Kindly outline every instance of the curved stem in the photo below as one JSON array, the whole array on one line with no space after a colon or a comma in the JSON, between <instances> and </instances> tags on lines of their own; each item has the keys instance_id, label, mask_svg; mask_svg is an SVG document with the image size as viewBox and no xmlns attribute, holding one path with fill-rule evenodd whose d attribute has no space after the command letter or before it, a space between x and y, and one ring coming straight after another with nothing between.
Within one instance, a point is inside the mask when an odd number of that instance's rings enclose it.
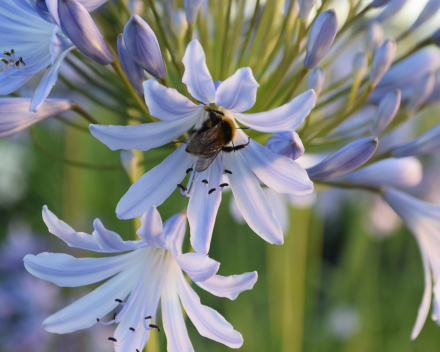
<instances>
[{"instance_id":1,"label":"curved stem","mask_svg":"<svg viewBox=\"0 0 440 352\"><path fill-rule=\"evenodd\" d=\"M360 185L356 185L340 182L332 182L320 180L311 180L316 184L325 185L340 188L353 189L357 189L369 191L380 195L385 191L381 188L374 187L370 186Z\"/></svg>"},{"instance_id":2,"label":"curved stem","mask_svg":"<svg viewBox=\"0 0 440 352\"><path fill-rule=\"evenodd\" d=\"M260 0L257 0L255 4L254 12L250 25L248 32L247 32L245 41L242 48L240 57L238 61L237 67L241 67L242 63L243 62L245 53L250 41L256 20L257 16L258 16L259 6Z\"/></svg>"},{"instance_id":3,"label":"curved stem","mask_svg":"<svg viewBox=\"0 0 440 352\"><path fill-rule=\"evenodd\" d=\"M72 111L74 111L93 124L100 124L100 122L93 117L78 105L77 103L73 102L72 107Z\"/></svg>"},{"instance_id":4,"label":"curved stem","mask_svg":"<svg viewBox=\"0 0 440 352\"><path fill-rule=\"evenodd\" d=\"M81 126L77 124L71 122L66 119L63 118L58 116L54 116L54 118L63 123L67 125L77 129L84 132L89 132L89 129L86 127Z\"/></svg>"}]
</instances>

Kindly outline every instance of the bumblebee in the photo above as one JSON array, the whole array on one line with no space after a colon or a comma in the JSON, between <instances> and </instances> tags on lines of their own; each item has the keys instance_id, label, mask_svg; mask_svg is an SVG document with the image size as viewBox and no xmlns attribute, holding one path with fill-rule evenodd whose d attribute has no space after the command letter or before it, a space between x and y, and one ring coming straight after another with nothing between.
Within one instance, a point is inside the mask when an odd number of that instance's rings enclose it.
<instances>
[{"instance_id":1,"label":"bumblebee","mask_svg":"<svg viewBox=\"0 0 440 352\"><path fill-rule=\"evenodd\" d=\"M247 144L234 146L232 141L235 135L235 132L237 128L232 120L226 117L223 112L217 110L211 109L208 105L204 104L204 108L208 113L208 118L202 123L200 128L194 128L189 134L184 143L187 144L186 151L187 152L199 158L196 164L196 171L200 173L206 170L220 152L231 152L245 148L250 142L250 136ZM232 142L232 146L226 146L231 143Z\"/></svg>"}]
</instances>

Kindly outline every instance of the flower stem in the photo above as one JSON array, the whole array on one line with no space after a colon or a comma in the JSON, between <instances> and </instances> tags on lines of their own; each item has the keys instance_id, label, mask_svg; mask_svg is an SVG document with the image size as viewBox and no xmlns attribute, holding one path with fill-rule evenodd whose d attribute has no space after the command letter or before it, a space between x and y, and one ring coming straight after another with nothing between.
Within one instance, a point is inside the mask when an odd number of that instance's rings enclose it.
<instances>
[{"instance_id":1,"label":"flower stem","mask_svg":"<svg viewBox=\"0 0 440 352\"><path fill-rule=\"evenodd\" d=\"M245 53L249 44L255 24L257 16L258 16L260 0L256 0L253 16L250 24L249 29L246 35L246 38L244 42L238 62L237 67L241 67L242 64L244 59Z\"/></svg>"},{"instance_id":2,"label":"flower stem","mask_svg":"<svg viewBox=\"0 0 440 352\"><path fill-rule=\"evenodd\" d=\"M73 102L72 107L72 111L74 111L93 124L100 124L100 122L93 117L77 104L78 103Z\"/></svg>"}]
</instances>

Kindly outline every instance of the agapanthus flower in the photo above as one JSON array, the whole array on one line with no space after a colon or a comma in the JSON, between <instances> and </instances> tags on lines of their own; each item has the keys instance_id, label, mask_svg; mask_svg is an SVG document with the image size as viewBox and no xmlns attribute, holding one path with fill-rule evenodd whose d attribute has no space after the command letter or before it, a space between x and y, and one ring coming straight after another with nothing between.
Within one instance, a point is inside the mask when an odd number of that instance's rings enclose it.
<instances>
[{"instance_id":1,"label":"agapanthus flower","mask_svg":"<svg viewBox=\"0 0 440 352\"><path fill-rule=\"evenodd\" d=\"M191 253L182 254L181 249L186 230L186 215L181 213L174 215L163 224L160 216L156 208L151 208L146 211L141 220L142 225L137 233L142 240L132 241L123 241L119 235L105 228L99 219L94 220L94 235L78 232L60 220L45 206L43 210L43 218L50 232L66 242L69 246L104 253L126 253L104 258L75 258L67 254L49 253L42 253L36 256L28 254L24 259L25 267L33 275L62 287L76 287L110 279L90 293L45 320L42 324L47 331L55 333L67 333L90 327L98 322L105 325L119 324L110 340L114 343L116 352L135 351L142 351L153 328L161 332L161 327L156 320L156 314L160 300L161 304L163 327L168 340L168 351L193 351L185 325L180 303L201 335L224 344L232 348L239 348L243 342L242 336L216 311L201 304L199 297L189 284L182 271L183 269L195 283L205 290L217 296L235 299L242 291L251 289L257 280L256 272L226 277L215 275L221 264L203 254ZM103 318L119 306L122 308L106 322Z\"/></svg>"},{"instance_id":2,"label":"agapanthus flower","mask_svg":"<svg viewBox=\"0 0 440 352\"><path fill-rule=\"evenodd\" d=\"M235 151L234 146L223 149L204 172L196 172L199 158L186 151L187 144L183 143L169 157L138 180L123 197L117 206L116 213L119 218L127 219L139 216L148 208L162 204L178 186L182 194L190 197L188 208L192 247L199 253L208 253L216 215L221 199L221 191L230 185L222 181L222 173L228 174L230 184L238 205L249 226L267 242L279 244L283 243L282 230L254 174L265 184L279 193L304 195L312 192L313 186L305 170L292 160L275 153L251 139L238 127L237 120L244 125L261 132L273 132L292 131L301 124L314 106L315 96L313 90L306 91L287 104L266 112L247 114L241 113L254 106L258 85L250 68L242 68L223 82L214 82L207 68L203 49L198 41L194 40L188 45L183 61L185 68L183 80L194 99L205 104L196 105L174 89L165 87L153 80L144 82L145 100L151 114L164 121L134 126L113 126L91 125L90 129L93 135L113 150L126 149L148 150L168 143L191 129L198 130L208 118L207 104L215 103L225 118L237 127L232 143L242 149ZM187 174L191 175L186 187L180 184Z\"/></svg>"}]
</instances>

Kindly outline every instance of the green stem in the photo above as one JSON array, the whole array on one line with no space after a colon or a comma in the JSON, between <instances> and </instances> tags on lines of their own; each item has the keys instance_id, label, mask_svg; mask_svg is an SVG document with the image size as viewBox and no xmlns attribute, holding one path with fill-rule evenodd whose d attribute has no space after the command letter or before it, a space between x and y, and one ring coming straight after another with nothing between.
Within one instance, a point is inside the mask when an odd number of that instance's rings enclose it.
<instances>
[{"instance_id":1,"label":"green stem","mask_svg":"<svg viewBox=\"0 0 440 352\"><path fill-rule=\"evenodd\" d=\"M346 22L337 34L335 40L341 35L357 20L364 16L372 7L371 5L367 5L365 8L356 15L346 21Z\"/></svg>"},{"instance_id":2,"label":"green stem","mask_svg":"<svg viewBox=\"0 0 440 352\"><path fill-rule=\"evenodd\" d=\"M417 51L426 46L434 43L432 37L431 37L419 43L413 48L393 62L393 66L394 65L400 62L408 57Z\"/></svg>"},{"instance_id":3,"label":"green stem","mask_svg":"<svg viewBox=\"0 0 440 352\"><path fill-rule=\"evenodd\" d=\"M187 32L186 36L187 42L188 45L192 40L194 27L194 24L188 24Z\"/></svg>"},{"instance_id":4,"label":"green stem","mask_svg":"<svg viewBox=\"0 0 440 352\"><path fill-rule=\"evenodd\" d=\"M259 6L260 0L256 0L254 11L253 15L248 32L247 32L245 41L242 48L239 60L238 61L237 67L241 67L244 59L245 53L249 44L255 24L257 16L258 16Z\"/></svg>"},{"instance_id":5,"label":"green stem","mask_svg":"<svg viewBox=\"0 0 440 352\"><path fill-rule=\"evenodd\" d=\"M228 7L226 14L226 23L224 27L223 41L222 50L222 60L220 74L221 79L225 78L224 77L225 72L227 63L228 42L228 34L230 23L231 10L232 4L232 0L229 0Z\"/></svg>"},{"instance_id":6,"label":"green stem","mask_svg":"<svg viewBox=\"0 0 440 352\"><path fill-rule=\"evenodd\" d=\"M54 118L63 123L67 125L77 129L84 132L89 132L89 129L86 127L81 126L77 124L71 122L63 118L58 116L54 116Z\"/></svg>"},{"instance_id":7,"label":"green stem","mask_svg":"<svg viewBox=\"0 0 440 352\"><path fill-rule=\"evenodd\" d=\"M334 182L318 180L312 180L315 184L340 188L349 189L357 189L364 190L375 193L380 195L384 193L384 189L376 187L361 185L355 185L342 182Z\"/></svg>"},{"instance_id":8,"label":"green stem","mask_svg":"<svg viewBox=\"0 0 440 352\"><path fill-rule=\"evenodd\" d=\"M83 109L77 103L73 102L72 107L72 111L74 111L81 115L84 118L93 124L99 124L101 123Z\"/></svg>"},{"instance_id":9,"label":"green stem","mask_svg":"<svg viewBox=\"0 0 440 352\"><path fill-rule=\"evenodd\" d=\"M294 85L293 85L284 99L282 103L283 104L285 104L291 100L299 86L302 82L305 77L309 71L310 70L305 67L304 67L299 74L299 75L296 80Z\"/></svg>"}]
</instances>

